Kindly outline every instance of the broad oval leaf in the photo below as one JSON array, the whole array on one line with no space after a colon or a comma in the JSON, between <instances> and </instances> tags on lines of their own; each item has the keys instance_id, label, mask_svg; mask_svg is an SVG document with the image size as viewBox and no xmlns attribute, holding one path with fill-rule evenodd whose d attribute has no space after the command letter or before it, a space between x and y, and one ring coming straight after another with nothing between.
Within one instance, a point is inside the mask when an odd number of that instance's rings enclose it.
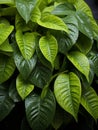
<instances>
[{"instance_id":1,"label":"broad oval leaf","mask_svg":"<svg viewBox=\"0 0 98 130\"><path fill-rule=\"evenodd\" d=\"M46 59L51 62L52 66L54 63L54 61L56 57L58 50L58 45L56 40L54 36L50 35L46 36L44 36L40 38L39 42L39 46L41 51Z\"/></svg>"},{"instance_id":2,"label":"broad oval leaf","mask_svg":"<svg viewBox=\"0 0 98 130\"><path fill-rule=\"evenodd\" d=\"M88 58L82 53L78 51L71 51L73 52L69 52L67 55L67 57L72 63L81 73L85 75L86 78L89 82L89 75L90 67Z\"/></svg>"},{"instance_id":3,"label":"broad oval leaf","mask_svg":"<svg viewBox=\"0 0 98 130\"><path fill-rule=\"evenodd\" d=\"M52 29L56 30L60 30L64 31L68 33L69 31L67 26L62 20L62 19L56 16L51 14L43 13L41 18L37 20L37 23L41 26Z\"/></svg>"},{"instance_id":4,"label":"broad oval leaf","mask_svg":"<svg viewBox=\"0 0 98 130\"><path fill-rule=\"evenodd\" d=\"M91 20L86 14L81 11L77 11L76 13L76 17L78 21L78 27L79 31L83 33L85 35L92 40L93 38L93 31L92 27Z\"/></svg>"},{"instance_id":5,"label":"broad oval leaf","mask_svg":"<svg viewBox=\"0 0 98 130\"><path fill-rule=\"evenodd\" d=\"M92 87L87 87L87 86L83 88L82 93L81 103L82 105L91 116L96 120L98 119L98 96Z\"/></svg>"},{"instance_id":6,"label":"broad oval leaf","mask_svg":"<svg viewBox=\"0 0 98 130\"><path fill-rule=\"evenodd\" d=\"M26 98L25 100L26 116L30 126L31 126L32 129L37 130L47 130L45 129L49 126L53 119L55 112L56 105L55 98L52 92L52 91L49 90L46 95L42 100L40 96L40 95L33 93Z\"/></svg>"},{"instance_id":7,"label":"broad oval leaf","mask_svg":"<svg viewBox=\"0 0 98 130\"><path fill-rule=\"evenodd\" d=\"M14 58L15 64L23 78L26 79L27 79L30 74L34 68L36 64L37 60L37 56L35 55L29 60L25 60L22 55L21 55L19 51L18 51L14 54Z\"/></svg>"},{"instance_id":8,"label":"broad oval leaf","mask_svg":"<svg viewBox=\"0 0 98 130\"><path fill-rule=\"evenodd\" d=\"M43 88L47 83L50 79L52 75L52 70L48 68L40 63L37 63L34 69L31 73L29 77L28 78L29 81L36 86L40 88Z\"/></svg>"},{"instance_id":9,"label":"broad oval leaf","mask_svg":"<svg viewBox=\"0 0 98 130\"><path fill-rule=\"evenodd\" d=\"M8 115L14 107L15 105L13 101L8 95L8 89L7 91L6 86L4 86L0 85L0 121L2 121L7 115L8 117Z\"/></svg>"},{"instance_id":10,"label":"broad oval leaf","mask_svg":"<svg viewBox=\"0 0 98 130\"><path fill-rule=\"evenodd\" d=\"M72 72L68 73L70 74L60 74L56 79L54 85L54 90L55 96L57 101L63 109L72 115L75 119L77 122L77 116L79 108L81 96L81 84L79 78Z\"/></svg>"},{"instance_id":11,"label":"broad oval leaf","mask_svg":"<svg viewBox=\"0 0 98 130\"><path fill-rule=\"evenodd\" d=\"M15 68L15 64L14 61L12 57L9 57L5 55L0 54L0 83L2 83L9 79L12 75L13 74L16 67Z\"/></svg>"},{"instance_id":12,"label":"broad oval leaf","mask_svg":"<svg viewBox=\"0 0 98 130\"><path fill-rule=\"evenodd\" d=\"M18 75L18 76L16 80L16 87L19 94L23 101L33 90L34 88L34 85L31 84L24 80L21 75Z\"/></svg>"},{"instance_id":13,"label":"broad oval leaf","mask_svg":"<svg viewBox=\"0 0 98 130\"><path fill-rule=\"evenodd\" d=\"M26 60L29 60L33 55L35 51L35 37L34 33L30 33L28 32L24 34L23 35L21 30L18 30L16 33L16 40L20 50L23 56Z\"/></svg>"},{"instance_id":14,"label":"broad oval leaf","mask_svg":"<svg viewBox=\"0 0 98 130\"><path fill-rule=\"evenodd\" d=\"M32 10L33 10L37 2L37 0L17 0L15 1L16 3L16 7L19 13L26 22L27 23L30 19Z\"/></svg>"},{"instance_id":15,"label":"broad oval leaf","mask_svg":"<svg viewBox=\"0 0 98 130\"><path fill-rule=\"evenodd\" d=\"M0 26L0 45L6 40L13 30L14 28L15 27L11 25L7 25L3 23L1 23Z\"/></svg>"}]
</instances>

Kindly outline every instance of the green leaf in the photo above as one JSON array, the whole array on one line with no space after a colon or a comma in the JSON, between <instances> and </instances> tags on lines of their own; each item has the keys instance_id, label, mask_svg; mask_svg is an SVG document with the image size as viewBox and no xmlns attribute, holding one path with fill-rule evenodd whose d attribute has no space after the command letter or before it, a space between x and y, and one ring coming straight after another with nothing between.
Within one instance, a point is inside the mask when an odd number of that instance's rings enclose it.
<instances>
[{"instance_id":1,"label":"green leaf","mask_svg":"<svg viewBox=\"0 0 98 130\"><path fill-rule=\"evenodd\" d=\"M52 70L51 70L40 63L37 63L34 69L31 73L29 77L28 78L29 81L36 86L40 88L43 88L47 83L50 79L52 75Z\"/></svg>"},{"instance_id":2,"label":"green leaf","mask_svg":"<svg viewBox=\"0 0 98 130\"><path fill-rule=\"evenodd\" d=\"M50 35L46 36L44 36L40 38L39 45L41 51L46 59L51 62L52 66L54 63L54 61L56 57L58 50L58 45L56 40L54 36Z\"/></svg>"},{"instance_id":3,"label":"green leaf","mask_svg":"<svg viewBox=\"0 0 98 130\"><path fill-rule=\"evenodd\" d=\"M84 13L81 11L77 11L76 13L76 17L78 21L78 28L80 32L81 32L88 37L88 38L93 39L93 31L90 18Z\"/></svg>"},{"instance_id":4,"label":"green leaf","mask_svg":"<svg viewBox=\"0 0 98 130\"><path fill-rule=\"evenodd\" d=\"M21 53L26 60L29 60L33 55L35 51L35 37L34 33L30 33L28 32L24 34L22 34L21 30L20 30L16 32L16 40L18 45L21 52Z\"/></svg>"},{"instance_id":5,"label":"green leaf","mask_svg":"<svg viewBox=\"0 0 98 130\"><path fill-rule=\"evenodd\" d=\"M15 27L11 25L7 26L9 25L2 23L0 25L0 45L5 41L13 30L14 28Z\"/></svg>"},{"instance_id":6,"label":"green leaf","mask_svg":"<svg viewBox=\"0 0 98 130\"><path fill-rule=\"evenodd\" d=\"M63 123L64 119L64 111L61 109L63 108L61 108L57 106L56 105L56 110L55 115L53 120L52 125L55 130L58 130Z\"/></svg>"},{"instance_id":7,"label":"green leaf","mask_svg":"<svg viewBox=\"0 0 98 130\"><path fill-rule=\"evenodd\" d=\"M65 54L71 49L74 44L76 44L77 38L78 40L79 33L77 20L74 15L69 15L71 16L64 17L63 20L66 24L67 25L69 30L69 34L64 33L66 32L58 31L59 32L52 30L51 33L56 37L58 44L58 48L61 53Z\"/></svg>"},{"instance_id":8,"label":"green leaf","mask_svg":"<svg viewBox=\"0 0 98 130\"><path fill-rule=\"evenodd\" d=\"M86 78L89 82L89 75L90 67L88 59L84 54L78 51L71 51L73 52L69 52L67 55L67 57L72 63L81 73L85 75Z\"/></svg>"},{"instance_id":9,"label":"green leaf","mask_svg":"<svg viewBox=\"0 0 98 130\"><path fill-rule=\"evenodd\" d=\"M31 14L37 2L37 0L16 0L16 7L19 13L26 22L27 24L30 19L31 17Z\"/></svg>"},{"instance_id":10,"label":"green leaf","mask_svg":"<svg viewBox=\"0 0 98 130\"><path fill-rule=\"evenodd\" d=\"M9 57L5 55L0 54L0 83L2 83L6 81L11 77L14 72L15 68L15 64L13 58L11 57Z\"/></svg>"},{"instance_id":11,"label":"green leaf","mask_svg":"<svg viewBox=\"0 0 98 130\"><path fill-rule=\"evenodd\" d=\"M56 30L60 30L64 31L68 33L69 31L68 32L68 27L66 25L62 20L62 19L56 16L51 14L43 13L41 19L38 19L37 22L40 26L44 26L43 27L52 29Z\"/></svg>"},{"instance_id":12,"label":"green leaf","mask_svg":"<svg viewBox=\"0 0 98 130\"><path fill-rule=\"evenodd\" d=\"M0 121L2 121L7 115L8 117L8 115L14 107L15 105L13 101L8 95L8 91L7 88L6 90L7 86L4 86L0 85Z\"/></svg>"},{"instance_id":13,"label":"green leaf","mask_svg":"<svg viewBox=\"0 0 98 130\"><path fill-rule=\"evenodd\" d=\"M91 9L87 3L83 0L77 0L74 4L75 7L77 11L81 11L87 15L91 17L93 17L93 15Z\"/></svg>"},{"instance_id":14,"label":"green leaf","mask_svg":"<svg viewBox=\"0 0 98 130\"><path fill-rule=\"evenodd\" d=\"M82 34L80 34L78 40L77 39L77 44L76 45L81 52L85 54L87 54L92 48L93 43L91 39L90 39L86 36Z\"/></svg>"},{"instance_id":15,"label":"green leaf","mask_svg":"<svg viewBox=\"0 0 98 130\"><path fill-rule=\"evenodd\" d=\"M18 75L18 76L16 80L16 87L19 94L23 101L33 90L34 88L34 85L31 84L24 80L23 79L21 75Z\"/></svg>"},{"instance_id":16,"label":"green leaf","mask_svg":"<svg viewBox=\"0 0 98 130\"><path fill-rule=\"evenodd\" d=\"M79 79L76 74L75 74L72 72L68 73L70 74L60 74L56 79L54 85L54 90L55 96L57 100L57 101L62 108L73 116L77 122L77 116L79 108L81 95L81 84Z\"/></svg>"},{"instance_id":17,"label":"green leaf","mask_svg":"<svg viewBox=\"0 0 98 130\"><path fill-rule=\"evenodd\" d=\"M75 9L73 5L69 3L66 2L66 3L61 4L61 3L54 8L54 11L53 9L51 13L58 16L72 15L73 12L74 14Z\"/></svg>"},{"instance_id":18,"label":"green leaf","mask_svg":"<svg viewBox=\"0 0 98 130\"><path fill-rule=\"evenodd\" d=\"M25 100L26 116L30 126L31 126L32 129L37 130L46 130L46 129L51 123L53 119L55 112L56 105L55 98L52 92L52 91L49 90L47 93L47 95L43 98L45 99L41 99L40 95L33 93L25 99Z\"/></svg>"},{"instance_id":19,"label":"green leaf","mask_svg":"<svg viewBox=\"0 0 98 130\"><path fill-rule=\"evenodd\" d=\"M30 74L34 68L36 64L37 60L37 58L35 54L30 60L25 60L22 55L21 55L19 51L18 51L14 54L14 58L15 64L23 78L26 79L27 79Z\"/></svg>"},{"instance_id":20,"label":"green leaf","mask_svg":"<svg viewBox=\"0 0 98 130\"><path fill-rule=\"evenodd\" d=\"M21 97L19 95L16 88L16 79L13 79L9 87L9 96L15 103L21 101Z\"/></svg>"},{"instance_id":21,"label":"green leaf","mask_svg":"<svg viewBox=\"0 0 98 130\"><path fill-rule=\"evenodd\" d=\"M12 47L9 43L9 40L8 39L4 41L5 42L0 45L0 50L2 51L9 52L13 52L13 48Z\"/></svg>"},{"instance_id":22,"label":"green leaf","mask_svg":"<svg viewBox=\"0 0 98 130\"><path fill-rule=\"evenodd\" d=\"M81 103L82 105L92 117L96 120L98 119L98 97L96 93L92 87L87 87L87 86L83 88L82 93Z\"/></svg>"}]
</instances>

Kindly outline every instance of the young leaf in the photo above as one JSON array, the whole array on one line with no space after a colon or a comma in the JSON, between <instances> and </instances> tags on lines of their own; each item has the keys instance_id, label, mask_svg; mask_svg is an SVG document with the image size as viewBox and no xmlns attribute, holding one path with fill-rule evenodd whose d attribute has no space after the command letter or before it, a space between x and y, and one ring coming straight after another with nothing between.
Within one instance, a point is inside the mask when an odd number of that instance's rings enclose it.
<instances>
[{"instance_id":1,"label":"young leaf","mask_svg":"<svg viewBox=\"0 0 98 130\"><path fill-rule=\"evenodd\" d=\"M2 83L9 79L12 75L15 69L15 65L14 61L12 57L10 57L0 54L0 83Z\"/></svg>"},{"instance_id":2,"label":"young leaf","mask_svg":"<svg viewBox=\"0 0 98 130\"><path fill-rule=\"evenodd\" d=\"M2 121L11 111L14 107L15 105L13 101L8 95L8 91L7 88L6 90L7 86L4 86L0 85L0 121Z\"/></svg>"},{"instance_id":3,"label":"young leaf","mask_svg":"<svg viewBox=\"0 0 98 130\"><path fill-rule=\"evenodd\" d=\"M35 6L37 2L37 0L16 0L16 7L19 13L23 18L26 22L27 24L28 22L29 21L31 17L31 13Z\"/></svg>"},{"instance_id":4,"label":"young leaf","mask_svg":"<svg viewBox=\"0 0 98 130\"><path fill-rule=\"evenodd\" d=\"M0 45L5 41L13 30L14 28L14 26L10 25L9 26L5 24L1 23L0 26Z\"/></svg>"},{"instance_id":5,"label":"young leaf","mask_svg":"<svg viewBox=\"0 0 98 130\"><path fill-rule=\"evenodd\" d=\"M79 78L72 72L68 73L70 74L60 74L56 79L54 85L54 90L55 96L57 100L57 101L63 109L72 115L75 119L77 122L77 116L79 108L80 101L81 95L81 84Z\"/></svg>"},{"instance_id":6,"label":"young leaf","mask_svg":"<svg viewBox=\"0 0 98 130\"><path fill-rule=\"evenodd\" d=\"M83 88L81 102L82 105L92 117L96 120L98 119L98 97L96 93L92 87L87 87L87 86Z\"/></svg>"},{"instance_id":7,"label":"young leaf","mask_svg":"<svg viewBox=\"0 0 98 130\"><path fill-rule=\"evenodd\" d=\"M56 57L58 50L58 45L56 40L54 36L50 35L46 36L44 36L40 38L39 45L41 51L46 59L51 62L52 66L54 63L54 61Z\"/></svg>"},{"instance_id":8,"label":"young leaf","mask_svg":"<svg viewBox=\"0 0 98 130\"><path fill-rule=\"evenodd\" d=\"M88 58L82 53L78 51L71 51L73 52L69 52L67 55L67 57L72 63L81 73L85 75L86 78L89 82L89 75L90 67Z\"/></svg>"},{"instance_id":9,"label":"young leaf","mask_svg":"<svg viewBox=\"0 0 98 130\"><path fill-rule=\"evenodd\" d=\"M68 33L69 32L68 29L67 25L62 21L62 19L56 16L51 14L43 13L41 19L38 19L37 22L40 26L44 26L43 27L52 29L56 30L60 30L64 31Z\"/></svg>"},{"instance_id":10,"label":"young leaf","mask_svg":"<svg viewBox=\"0 0 98 130\"><path fill-rule=\"evenodd\" d=\"M55 98L52 92L52 91L49 90L46 95L42 100L40 96L40 95L33 93L26 98L25 100L26 116L30 126L31 126L32 129L37 130L47 130L45 129L49 126L53 119L55 112L56 105Z\"/></svg>"},{"instance_id":11,"label":"young leaf","mask_svg":"<svg viewBox=\"0 0 98 130\"><path fill-rule=\"evenodd\" d=\"M29 60L33 55L35 51L35 35L32 33L26 32L28 33L22 34L22 31L20 30L19 29L16 33L16 40L20 50L23 56L26 60Z\"/></svg>"},{"instance_id":12,"label":"young leaf","mask_svg":"<svg viewBox=\"0 0 98 130\"><path fill-rule=\"evenodd\" d=\"M23 79L21 75L18 75L17 79L16 80L16 87L19 94L23 101L32 91L33 91L34 87L35 86L29 83L24 80Z\"/></svg>"}]
</instances>

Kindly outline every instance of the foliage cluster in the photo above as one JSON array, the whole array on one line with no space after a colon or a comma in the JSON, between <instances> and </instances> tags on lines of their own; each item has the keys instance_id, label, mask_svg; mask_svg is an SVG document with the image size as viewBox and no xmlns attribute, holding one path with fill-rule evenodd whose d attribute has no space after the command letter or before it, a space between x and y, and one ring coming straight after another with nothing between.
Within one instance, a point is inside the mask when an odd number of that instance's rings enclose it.
<instances>
[{"instance_id":1,"label":"foliage cluster","mask_svg":"<svg viewBox=\"0 0 98 130\"><path fill-rule=\"evenodd\" d=\"M87 119L91 119L91 122L97 123L98 115L98 102L97 87L98 79L97 81L98 73L98 26L96 22L93 17L92 13L90 9L84 0L0 0L0 121L4 120L9 114L13 109L18 102L23 102L25 111L21 127L21 130L27 130L31 129L33 130L60 129L63 124L67 125L69 123L74 120L78 122L80 115ZM92 123L90 123L89 127L92 128ZM28 123L30 127L25 126Z\"/></svg>"}]
</instances>

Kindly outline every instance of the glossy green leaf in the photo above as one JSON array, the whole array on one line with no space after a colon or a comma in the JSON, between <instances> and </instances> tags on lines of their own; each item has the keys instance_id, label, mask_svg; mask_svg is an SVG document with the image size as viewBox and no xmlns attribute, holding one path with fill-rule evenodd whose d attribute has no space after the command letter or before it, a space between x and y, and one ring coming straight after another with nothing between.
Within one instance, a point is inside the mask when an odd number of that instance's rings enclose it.
<instances>
[{"instance_id":1,"label":"glossy green leaf","mask_svg":"<svg viewBox=\"0 0 98 130\"><path fill-rule=\"evenodd\" d=\"M23 18L26 22L27 24L29 20L30 20L32 11L34 8L37 2L37 0L18 0L14 1L16 2L16 7L19 13Z\"/></svg>"},{"instance_id":2,"label":"glossy green leaf","mask_svg":"<svg viewBox=\"0 0 98 130\"><path fill-rule=\"evenodd\" d=\"M26 79L27 79L30 74L34 68L36 64L37 60L37 58L35 54L30 60L25 60L21 54L19 54L21 53L17 51L14 55L14 58L15 64L23 78Z\"/></svg>"},{"instance_id":3,"label":"glossy green leaf","mask_svg":"<svg viewBox=\"0 0 98 130\"><path fill-rule=\"evenodd\" d=\"M34 69L31 73L29 77L28 78L29 81L36 86L40 88L43 88L47 83L50 79L52 75L52 70L48 68L40 63L37 63L35 68Z\"/></svg>"},{"instance_id":4,"label":"glossy green leaf","mask_svg":"<svg viewBox=\"0 0 98 130\"><path fill-rule=\"evenodd\" d=\"M79 79L77 75L72 72L68 73L70 74L60 74L56 79L54 85L54 91L56 99L60 106L66 111L72 115L75 119L77 122L77 116L79 108L81 96L81 84Z\"/></svg>"},{"instance_id":5,"label":"glossy green leaf","mask_svg":"<svg viewBox=\"0 0 98 130\"><path fill-rule=\"evenodd\" d=\"M9 87L9 96L15 103L21 101L21 97L19 95L16 88L16 79L13 79Z\"/></svg>"},{"instance_id":6,"label":"glossy green leaf","mask_svg":"<svg viewBox=\"0 0 98 130\"><path fill-rule=\"evenodd\" d=\"M54 61L56 57L58 50L58 45L56 40L54 36L50 35L48 36L44 36L40 38L39 45L41 51L46 59L51 62L52 66L54 63Z\"/></svg>"},{"instance_id":7,"label":"glossy green leaf","mask_svg":"<svg viewBox=\"0 0 98 130\"><path fill-rule=\"evenodd\" d=\"M13 58L11 57L9 57L5 55L0 54L0 83L2 83L6 81L11 77L14 72L15 68L15 64Z\"/></svg>"},{"instance_id":8,"label":"glossy green leaf","mask_svg":"<svg viewBox=\"0 0 98 130\"><path fill-rule=\"evenodd\" d=\"M76 13L76 17L78 21L78 27L79 31L88 37L88 38L93 39L93 30L91 24L90 18L84 13L81 11L77 11Z\"/></svg>"},{"instance_id":9,"label":"glossy green leaf","mask_svg":"<svg viewBox=\"0 0 98 130\"><path fill-rule=\"evenodd\" d=\"M98 96L92 87L87 87L87 86L83 88L82 93L81 103L82 105L91 116L96 120L98 119Z\"/></svg>"},{"instance_id":10,"label":"glossy green leaf","mask_svg":"<svg viewBox=\"0 0 98 130\"><path fill-rule=\"evenodd\" d=\"M89 82L89 75L90 67L88 59L84 54L78 51L71 51L73 52L69 52L67 55L67 57L72 63L81 73L85 75L86 78Z\"/></svg>"},{"instance_id":11,"label":"glossy green leaf","mask_svg":"<svg viewBox=\"0 0 98 130\"><path fill-rule=\"evenodd\" d=\"M65 2L67 3L60 4L55 7L54 10L53 9L51 13L58 16L73 15L71 14L74 13L75 9L73 5L69 3Z\"/></svg>"},{"instance_id":12,"label":"glossy green leaf","mask_svg":"<svg viewBox=\"0 0 98 130\"><path fill-rule=\"evenodd\" d=\"M26 60L29 60L33 55L35 51L35 37L34 33L30 33L28 32L24 34L22 34L21 30L20 30L16 32L16 40L18 45L21 52L21 53Z\"/></svg>"},{"instance_id":13,"label":"glossy green leaf","mask_svg":"<svg viewBox=\"0 0 98 130\"><path fill-rule=\"evenodd\" d=\"M77 39L77 44L76 45L81 52L85 54L87 54L92 48L93 43L91 39L90 39L86 36L82 34L80 34L78 40Z\"/></svg>"},{"instance_id":14,"label":"glossy green leaf","mask_svg":"<svg viewBox=\"0 0 98 130\"><path fill-rule=\"evenodd\" d=\"M0 50L2 51L9 52L13 52L13 49L11 45L9 44L9 40L8 39L4 41L0 46Z\"/></svg>"},{"instance_id":15,"label":"glossy green leaf","mask_svg":"<svg viewBox=\"0 0 98 130\"><path fill-rule=\"evenodd\" d=\"M32 129L37 130L47 130L45 129L49 126L53 119L55 112L56 105L55 98L52 92L52 91L49 90L46 95L43 99L41 99L40 95L33 93L25 99L25 100L26 116L30 126L31 126Z\"/></svg>"},{"instance_id":16,"label":"glossy green leaf","mask_svg":"<svg viewBox=\"0 0 98 130\"><path fill-rule=\"evenodd\" d=\"M94 72L96 75L97 77L98 75L98 54L94 54L94 57L93 55L91 59L94 64Z\"/></svg>"},{"instance_id":17,"label":"glossy green leaf","mask_svg":"<svg viewBox=\"0 0 98 130\"><path fill-rule=\"evenodd\" d=\"M14 28L14 26L10 25L9 26L3 23L1 23L0 26L0 45L5 41L13 30Z\"/></svg>"},{"instance_id":18,"label":"glossy green leaf","mask_svg":"<svg viewBox=\"0 0 98 130\"><path fill-rule=\"evenodd\" d=\"M2 121L7 115L8 117L8 115L14 107L15 105L13 101L8 95L8 90L7 88L6 90L7 86L4 86L0 85L0 121Z\"/></svg>"},{"instance_id":19,"label":"glossy green leaf","mask_svg":"<svg viewBox=\"0 0 98 130\"><path fill-rule=\"evenodd\" d=\"M64 31L68 33L69 32L68 29L67 25L61 20L63 19L60 19L60 18L56 16L51 14L43 13L41 19L38 19L37 22L40 26L44 26L43 27L52 29L56 30L60 30Z\"/></svg>"},{"instance_id":20,"label":"glossy green leaf","mask_svg":"<svg viewBox=\"0 0 98 130\"><path fill-rule=\"evenodd\" d=\"M74 3L74 5L77 11L81 10L81 11L91 17L93 17L93 15L91 9L87 3L83 0L76 0L78 1Z\"/></svg>"},{"instance_id":21,"label":"glossy green leaf","mask_svg":"<svg viewBox=\"0 0 98 130\"><path fill-rule=\"evenodd\" d=\"M71 16L64 17L63 20L66 24L67 25L69 30L69 34L68 35L64 32L60 31L56 31L52 30L51 32L55 37L57 40L58 44L58 48L61 53L65 54L72 48L75 43L76 45L77 38L78 40L79 33L77 20L74 15L69 15Z\"/></svg>"},{"instance_id":22,"label":"glossy green leaf","mask_svg":"<svg viewBox=\"0 0 98 130\"><path fill-rule=\"evenodd\" d=\"M24 80L23 79L21 75L18 75L18 76L16 80L16 87L19 94L23 101L33 90L34 88L34 85L31 84Z\"/></svg>"}]
</instances>

